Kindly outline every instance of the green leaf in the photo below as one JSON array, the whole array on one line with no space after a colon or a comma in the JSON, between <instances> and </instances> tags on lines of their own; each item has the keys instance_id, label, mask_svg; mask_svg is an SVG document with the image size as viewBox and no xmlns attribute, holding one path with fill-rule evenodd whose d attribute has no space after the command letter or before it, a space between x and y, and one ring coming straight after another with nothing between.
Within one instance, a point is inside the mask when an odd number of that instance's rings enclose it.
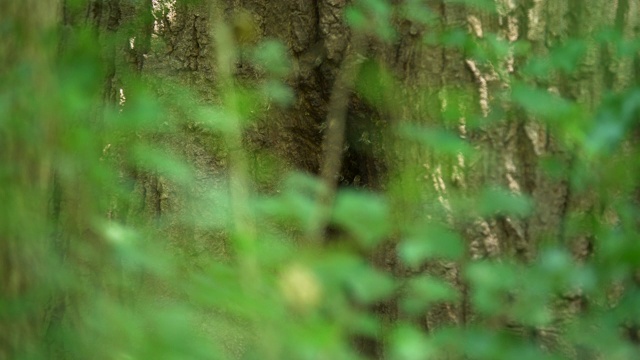
<instances>
[{"instance_id":1,"label":"green leaf","mask_svg":"<svg viewBox=\"0 0 640 360\"><path fill-rule=\"evenodd\" d=\"M390 350L390 359L397 360L417 360L430 359L437 355L437 346L425 336L423 332L410 325L401 325L395 329L391 335Z\"/></svg>"},{"instance_id":2,"label":"green leaf","mask_svg":"<svg viewBox=\"0 0 640 360\"><path fill-rule=\"evenodd\" d=\"M256 63L262 66L273 76L282 77L286 76L291 71L291 62L287 54L288 54L287 48L280 41L274 40L267 40L259 45L253 52L253 58Z\"/></svg>"},{"instance_id":3,"label":"green leaf","mask_svg":"<svg viewBox=\"0 0 640 360\"><path fill-rule=\"evenodd\" d=\"M323 277L324 283L329 286L333 286L345 291L348 296L359 303L366 304L373 303L385 299L392 295L396 287L393 279L390 274L376 269L361 258L348 254L332 254L331 256L324 258L318 269L319 276Z\"/></svg>"},{"instance_id":4,"label":"green leaf","mask_svg":"<svg viewBox=\"0 0 640 360\"><path fill-rule=\"evenodd\" d=\"M573 73L578 67L587 51L587 46L584 40L570 39L564 43L561 47L552 50L551 55L551 61L554 66L555 67L569 74Z\"/></svg>"},{"instance_id":5,"label":"green leaf","mask_svg":"<svg viewBox=\"0 0 640 360\"><path fill-rule=\"evenodd\" d=\"M523 195L518 195L504 189L498 188L486 188L481 194L478 201L478 205L477 209L481 216L492 216L497 214L506 215L526 216L530 214L533 209L533 205L530 199Z\"/></svg>"},{"instance_id":6,"label":"green leaf","mask_svg":"<svg viewBox=\"0 0 640 360\"><path fill-rule=\"evenodd\" d=\"M359 73L357 78L356 87L357 92L362 96L370 103L377 106L386 106L390 108L397 105L393 103L393 94L397 94L399 86L390 72L385 69L382 65L375 61L371 60L366 60L360 67Z\"/></svg>"},{"instance_id":7,"label":"green leaf","mask_svg":"<svg viewBox=\"0 0 640 360\"><path fill-rule=\"evenodd\" d=\"M487 44L493 56L491 57L498 59L502 59L506 58L509 54L511 50L511 44L506 40L501 38L494 34L489 34L486 38Z\"/></svg>"},{"instance_id":8,"label":"green leaf","mask_svg":"<svg viewBox=\"0 0 640 360\"><path fill-rule=\"evenodd\" d=\"M444 32L441 37L443 39L441 40L443 45L446 46L459 49L463 49L469 46L471 42L471 38L468 33L468 32L461 29L454 29Z\"/></svg>"},{"instance_id":9,"label":"green leaf","mask_svg":"<svg viewBox=\"0 0 640 360\"><path fill-rule=\"evenodd\" d=\"M223 96L225 106L227 111L235 116L242 125L244 125L249 121L254 119L257 111L261 108L259 107L261 94L255 89L237 87L234 91L225 92Z\"/></svg>"},{"instance_id":10,"label":"green leaf","mask_svg":"<svg viewBox=\"0 0 640 360\"><path fill-rule=\"evenodd\" d=\"M126 98L125 104L118 108L110 108L104 109L109 120L106 125L115 131L124 132L146 131L148 127L154 126L163 121L165 117L162 106L147 89L141 89L129 90L123 94Z\"/></svg>"},{"instance_id":11,"label":"green leaf","mask_svg":"<svg viewBox=\"0 0 640 360\"><path fill-rule=\"evenodd\" d=\"M214 131L218 131L222 133L232 133L236 128L238 120L236 115L231 112L219 107L208 106L199 108L197 112L197 118L200 124L209 129Z\"/></svg>"},{"instance_id":12,"label":"green leaf","mask_svg":"<svg viewBox=\"0 0 640 360\"><path fill-rule=\"evenodd\" d=\"M455 260L461 258L464 253L464 249L463 242L459 235L439 225L426 225L415 230L405 239L398 244L398 253L401 260L409 266L415 267L432 258L441 258Z\"/></svg>"},{"instance_id":13,"label":"green leaf","mask_svg":"<svg viewBox=\"0 0 640 360\"><path fill-rule=\"evenodd\" d=\"M368 32L372 33L382 40L389 41L394 39L396 34L391 22L392 7L386 0L359 0L354 5L346 8L344 12L345 20L354 30Z\"/></svg>"},{"instance_id":14,"label":"green leaf","mask_svg":"<svg viewBox=\"0 0 640 360\"><path fill-rule=\"evenodd\" d=\"M436 302L455 301L458 297L458 293L456 289L448 283L435 277L425 275L409 280L405 296L401 300L400 304L403 310L409 314L418 314L424 311L431 305Z\"/></svg>"},{"instance_id":15,"label":"green leaf","mask_svg":"<svg viewBox=\"0 0 640 360\"><path fill-rule=\"evenodd\" d=\"M572 262L571 255L564 251L560 249L554 248L556 249L549 249L543 252L541 255L540 265L543 270L550 275L567 274L571 271L572 266Z\"/></svg>"},{"instance_id":16,"label":"green leaf","mask_svg":"<svg viewBox=\"0 0 640 360\"><path fill-rule=\"evenodd\" d=\"M474 306L480 313L489 314L495 314L506 311L507 294L514 289L517 283L517 268L504 263L476 262L468 265L465 272L465 275L469 282L472 290L472 301Z\"/></svg>"},{"instance_id":17,"label":"green leaf","mask_svg":"<svg viewBox=\"0 0 640 360\"><path fill-rule=\"evenodd\" d=\"M324 189L323 183L316 178L303 173L291 173L285 181L282 192L279 196L270 197L262 199L257 205L258 210L265 214L272 216L281 220L293 221L305 231L310 231L314 225L320 210L317 200Z\"/></svg>"},{"instance_id":18,"label":"green leaf","mask_svg":"<svg viewBox=\"0 0 640 360\"><path fill-rule=\"evenodd\" d=\"M357 30L361 30L366 26L367 22L366 16L360 10L353 6L350 6L345 9L344 13L345 19L348 25Z\"/></svg>"},{"instance_id":19,"label":"green leaf","mask_svg":"<svg viewBox=\"0 0 640 360\"><path fill-rule=\"evenodd\" d=\"M404 17L413 22L421 24L430 24L438 19L437 15L421 0L406 0L401 6L401 12Z\"/></svg>"},{"instance_id":20,"label":"green leaf","mask_svg":"<svg viewBox=\"0 0 640 360\"><path fill-rule=\"evenodd\" d=\"M360 0L361 6L369 11L377 17L382 18L388 18L391 14L392 10L391 6L388 1L384 0Z\"/></svg>"},{"instance_id":21,"label":"green leaf","mask_svg":"<svg viewBox=\"0 0 640 360\"><path fill-rule=\"evenodd\" d=\"M350 278L350 282L352 293L356 299L364 303L369 304L383 300L391 296L395 288L395 283L390 274L375 269L371 266L363 266L358 272L354 272Z\"/></svg>"},{"instance_id":22,"label":"green leaf","mask_svg":"<svg viewBox=\"0 0 640 360\"><path fill-rule=\"evenodd\" d=\"M391 225L389 221L389 208L385 199L379 195L362 191L345 190L338 193L336 197L333 213L333 222L339 225L354 235L361 245L367 248L375 247L384 237L388 235L391 229Z\"/></svg>"},{"instance_id":23,"label":"green leaf","mask_svg":"<svg viewBox=\"0 0 640 360\"><path fill-rule=\"evenodd\" d=\"M381 330L383 327L380 320L376 318L374 314L366 313L359 313L353 314L350 325L350 330L354 333L363 335L371 337L376 337L380 335Z\"/></svg>"},{"instance_id":24,"label":"green leaf","mask_svg":"<svg viewBox=\"0 0 640 360\"><path fill-rule=\"evenodd\" d=\"M476 9L484 11L491 13L496 13L496 3L492 0L446 0L445 3L457 4L461 4L476 8Z\"/></svg>"},{"instance_id":25,"label":"green leaf","mask_svg":"<svg viewBox=\"0 0 640 360\"><path fill-rule=\"evenodd\" d=\"M183 185L188 185L193 183L194 175L192 168L183 160L171 153L148 146L139 145L134 148L134 158L139 166L152 171L156 171L161 175L165 177L170 181Z\"/></svg>"},{"instance_id":26,"label":"green leaf","mask_svg":"<svg viewBox=\"0 0 640 360\"><path fill-rule=\"evenodd\" d=\"M567 176L568 171L567 160L559 156L551 156L547 155L540 158L539 162L542 170L551 178L556 180L560 180Z\"/></svg>"},{"instance_id":27,"label":"green leaf","mask_svg":"<svg viewBox=\"0 0 640 360\"><path fill-rule=\"evenodd\" d=\"M607 97L603 102L594 123L585 140L585 147L590 154L595 154L601 152L608 153L616 149L622 142L629 131L629 128L640 111L640 90L634 89L626 93Z\"/></svg>"},{"instance_id":28,"label":"green leaf","mask_svg":"<svg viewBox=\"0 0 640 360\"><path fill-rule=\"evenodd\" d=\"M428 128L406 124L399 128L399 134L406 139L416 141L426 146L437 154L450 155L454 155L461 154L466 156L473 153L473 147L456 133L438 128Z\"/></svg>"},{"instance_id":29,"label":"green leaf","mask_svg":"<svg viewBox=\"0 0 640 360\"><path fill-rule=\"evenodd\" d=\"M279 81L268 81L262 85L262 90L265 95L268 99L281 106L286 107L291 106L295 99L295 95L293 91L290 87L283 83Z\"/></svg>"},{"instance_id":30,"label":"green leaf","mask_svg":"<svg viewBox=\"0 0 640 360\"><path fill-rule=\"evenodd\" d=\"M540 117L544 120L561 120L565 121L574 117L577 109L575 104L562 98L561 97L546 90L538 89L522 84L514 84L511 95L513 101L520 105L526 110L532 114ZM545 68L543 71L546 72Z\"/></svg>"}]
</instances>

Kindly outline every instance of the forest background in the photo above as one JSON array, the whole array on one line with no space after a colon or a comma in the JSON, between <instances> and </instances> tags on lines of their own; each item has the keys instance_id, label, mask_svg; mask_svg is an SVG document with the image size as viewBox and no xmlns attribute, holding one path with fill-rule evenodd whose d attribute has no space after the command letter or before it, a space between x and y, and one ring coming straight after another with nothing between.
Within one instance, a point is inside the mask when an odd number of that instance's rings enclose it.
<instances>
[{"instance_id":1,"label":"forest background","mask_svg":"<svg viewBox=\"0 0 640 360\"><path fill-rule=\"evenodd\" d=\"M640 357L640 125L640 0L619 0L3 0L0 11L0 359L631 359Z\"/></svg>"}]
</instances>

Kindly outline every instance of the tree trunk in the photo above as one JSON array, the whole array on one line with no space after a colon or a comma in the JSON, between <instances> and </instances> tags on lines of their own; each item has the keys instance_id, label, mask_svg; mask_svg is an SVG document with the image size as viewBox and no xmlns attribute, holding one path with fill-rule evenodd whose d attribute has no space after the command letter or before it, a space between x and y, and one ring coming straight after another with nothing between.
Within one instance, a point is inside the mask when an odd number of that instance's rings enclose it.
<instances>
[{"instance_id":1,"label":"tree trunk","mask_svg":"<svg viewBox=\"0 0 640 360\"><path fill-rule=\"evenodd\" d=\"M25 102L27 93L31 100L44 98L55 89L50 72L53 66L55 46L46 40L57 24L59 2L55 0L30 1L6 1L0 4L0 22L5 25L1 31L5 40L0 47L0 60L3 64L0 70L0 78L3 84L0 90L4 98L12 100L3 111L3 121L1 129L0 162L12 165L2 169L0 197L3 204L1 212L0 232L2 239L0 243L0 292L3 296L2 317L0 324L0 358L14 358L40 356L36 344L46 329L41 319L46 313L48 282L50 278L47 272L47 240L40 235L47 232L48 200L51 189L50 178L51 155L46 151L54 140L51 134L56 131L57 119L46 122L40 121L48 115L44 110L30 102ZM22 305L26 298L33 307L25 309Z\"/></svg>"},{"instance_id":2,"label":"tree trunk","mask_svg":"<svg viewBox=\"0 0 640 360\"><path fill-rule=\"evenodd\" d=\"M238 247L224 229L225 200L216 197L231 187L232 197L251 197L253 192L277 193L271 172L294 169L322 176L331 186L382 191L398 197L393 209L399 223L408 223L429 213L464 234L468 252L463 262L436 261L414 270L403 265L396 254L397 238L392 238L367 257L377 267L400 279L424 272L442 277L461 291L460 303L436 305L421 317L419 326L431 332L448 325L465 325L475 319L463 274L469 261L511 256L524 263L532 262L543 242L569 243L577 258L586 258L590 249L588 231L574 231L566 216L571 212L588 215L599 205L573 184L573 153L551 127L505 99L520 82L539 87L595 110L607 89L622 90L638 80L638 63L592 40L599 28L614 25L628 37L638 36L638 0L592 1L587 5L571 0L494 1L497 12L491 14L445 0L423 0L435 19L426 23L394 12L393 22L397 41L384 41L369 34L355 37L342 15L350 0L253 0L125 2L114 0L83 2L31 1L0 4L0 13L8 15L24 33L26 47L10 42L0 47L0 59L13 65L22 60L41 70L51 66L51 53L40 48L40 35L59 21L52 9L62 9L64 32L87 25L96 29L96 39L103 40L104 81L103 92L105 107L138 101L137 79L152 83L166 110L152 132L138 136L150 144L161 144L168 154L191 164L194 182L181 183L158 166L124 168L121 180L134 179L129 190L136 201L91 207L91 196L82 199L85 186L49 173L51 160L45 147L26 152L21 149L50 141L45 134L41 141L19 139L3 145L2 160L25 158L11 182L32 200L9 199L13 207L22 208L2 231L9 240L3 243L2 291L11 299L19 298L48 279L32 263L40 262L42 243L32 244L22 226L33 212L42 214L37 226L44 226L51 215L72 233L54 232L54 240L63 255L88 266L88 272L102 273L111 268L117 274L120 264L110 257L69 254L68 242L84 238L98 238L83 206L109 213L109 218L138 225L160 236L164 245L196 267L211 256L227 262ZM225 90L234 89L235 101L244 95L237 84L255 84L268 79L268 72L254 63L250 47L270 38L282 41L292 64L285 81L296 94L291 107L270 106L257 100L246 117L252 122L244 132L225 137L207 127L201 109L228 101ZM474 194L487 186L501 187L530 197L535 207L531 217L506 216L458 218L455 197ZM529 40L534 55L542 57L571 38L586 39L586 55L575 73L554 72L543 81L520 74L528 64L514 52L517 40ZM0 357L13 357L48 327L62 322L75 298L68 293L37 303L50 319L43 325L37 311L22 318L9 336L0 335ZM472 144L475 154L446 154L410 143L401 135L404 125L450 129ZM437 36L461 29L481 44L491 45L490 32L510 50L484 63L475 60L471 49L440 44ZM117 163L132 155L114 144L128 141L108 133L99 146ZM374 306L383 323L390 326L404 317L394 299ZM128 285L152 290L158 302L175 297L170 288L143 277ZM361 337L354 341L362 354L381 359L387 351L384 343ZM556 178L550 176L540 167L543 160L552 158L571 170ZM96 286L128 298L122 279L116 276ZM47 73L34 75L33 93L43 95L48 91ZM320 221L320 237L334 236L331 226ZM561 309L573 312L582 299L574 298ZM36 124L44 134L55 132L55 124ZM233 47L221 52L227 28ZM234 216L243 218L247 209L233 209ZM330 121L344 117L343 130ZM333 145L329 139L334 130L341 134ZM366 95L367 88L381 88L380 93ZM64 55L67 46L64 35L59 51ZM8 334L6 324L0 324L0 334ZM438 210L425 209L425 204L437 204ZM252 174L251 178L237 180L241 173ZM173 106L187 100L191 107ZM230 351L239 354L242 344ZM221 18L229 27L219 27ZM209 199L221 208L211 208Z\"/></svg>"}]
</instances>

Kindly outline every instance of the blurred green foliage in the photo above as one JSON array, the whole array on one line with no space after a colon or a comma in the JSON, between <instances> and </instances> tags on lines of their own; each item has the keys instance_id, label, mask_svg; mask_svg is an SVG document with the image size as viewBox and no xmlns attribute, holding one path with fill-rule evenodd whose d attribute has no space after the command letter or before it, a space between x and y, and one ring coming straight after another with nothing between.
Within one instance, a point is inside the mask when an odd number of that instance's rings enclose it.
<instances>
[{"instance_id":1,"label":"blurred green foliage","mask_svg":"<svg viewBox=\"0 0 640 360\"><path fill-rule=\"evenodd\" d=\"M271 40L256 45L249 55L253 66L265 76L256 85L222 84L218 103L208 104L183 85L165 83L171 96L159 97L154 78L144 78L124 66L121 83L108 85L107 46L122 40L117 33L101 32L87 26L45 29L36 38L18 29L19 20L0 23L0 33L11 40L0 47L4 65L0 72L0 238L2 294L0 301L0 356L18 359L359 359L362 337L378 343L386 359L484 359L637 358L640 321L639 165L638 126L640 91L636 84L621 90L603 88L604 97L594 107L544 86L551 78L576 76L593 39L570 38L538 55L527 41L511 43L494 33L475 40L463 26L424 36L424 43L461 52L479 64L496 63L513 54L520 63L493 115L481 117L476 94L461 87L437 89L450 105L428 124L405 118L393 133L408 151L448 164L461 156L474 161L490 152L452 128L465 116L470 131L528 119L544 125L547 137L557 139L558 152L538 159L544 175L567 182L572 195L590 202L588 209L569 209L560 233L538 241L535 256L525 261L515 256L472 258L466 231L478 219L516 223L536 215L539 207L530 194L492 184L473 184L470 190L449 186L447 196L416 184L414 172L398 163L397 174L383 189L340 189L330 210L318 200L327 189L316 176L283 170L277 159L266 158L254 175L247 164L213 164L228 172L207 180L169 138L184 131L207 133L208 146L226 154L248 152L235 137L255 122L260 110L273 104L285 108L295 103L294 91L286 84L293 67L283 43ZM399 8L386 0L360 0L347 7L344 17L353 30L387 43L398 40L397 18L429 27L440 19L421 1L404 1ZM403 86L375 59L365 60L354 90L363 99L390 112L413 105L396 96ZM616 49L617 56L636 59L639 43L610 28L595 39ZM328 210L338 244L313 244L314 216ZM576 257L568 238L586 238L594 250L587 257ZM446 1L495 15L494 1ZM397 261L392 267L375 261L380 252L393 253ZM433 325L425 319L436 313L458 319ZM175 213L164 204L188 193ZM492 122L491 116L515 113L523 117ZM397 310L392 316L380 313L381 303ZM229 162L248 162L244 156L229 155ZM270 191L258 192L252 183L265 183Z\"/></svg>"}]
</instances>

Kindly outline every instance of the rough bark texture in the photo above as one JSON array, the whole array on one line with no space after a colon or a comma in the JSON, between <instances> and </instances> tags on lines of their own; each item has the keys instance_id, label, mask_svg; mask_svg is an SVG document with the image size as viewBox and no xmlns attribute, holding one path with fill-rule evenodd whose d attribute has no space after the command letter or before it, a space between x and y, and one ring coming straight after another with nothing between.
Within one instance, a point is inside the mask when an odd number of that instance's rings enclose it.
<instances>
[{"instance_id":1,"label":"rough bark texture","mask_svg":"<svg viewBox=\"0 0 640 360\"><path fill-rule=\"evenodd\" d=\"M0 160L4 164L11 164L1 176L3 187L0 191L4 209L0 212L0 231L3 235L0 245L0 292L3 297L3 315L0 321L0 358L13 358L38 356L35 345L46 331L47 322L41 319L47 317L47 300L46 291L49 278L46 269L47 239L40 236L46 229L48 213L48 199L50 192L50 174L51 156L46 151L56 130L56 118L47 123L40 120L48 115L29 103L15 102L8 105L8 115L0 129ZM6 40L0 46L0 79L6 84L26 82L26 86L14 89L20 94L27 93L35 99L44 97L53 90L50 71L54 63L55 48L46 42L46 37L57 24L59 2L55 0L30 1L5 1L0 4L0 20L4 25L2 35ZM33 311L20 311L20 304L25 298L30 300L34 307ZM20 68L27 69L28 75L17 73ZM19 128L23 131L12 132L12 128ZM16 124L19 120L27 123Z\"/></svg>"},{"instance_id":2,"label":"rough bark texture","mask_svg":"<svg viewBox=\"0 0 640 360\"><path fill-rule=\"evenodd\" d=\"M487 32L494 32L510 43L522 38L531 41L536 55L545 55L550 47L574 36L588 38L601 26L615 24L629 37L637 36L640 8L638 0L590 0L588 7L576 0L529 0L516 5L510 0L496 0L498 14L488 15L442 0L425 0L438 19L428 26L404 20L396 20L397 42L387 43L368 38L361 55L375 59L397 80L397 93L382 95L379 104L372 104L354 93L348 95L344 151L336 180L340 185L388 191L389 184L407 191L398 207L421 213L424 201L437 202L447 210L451 191L472 193L485 185L498 185L530 196L535 204L534 215L526 219L512 217L480 218L450 223L465 233L470 260L511 255L526 263L534 258L539 244L549 238L576 243L576 256L584 258L589 238L565 238L567 211L591 212L594 206L588 197L571 193L570 178L553 179L540 169L540 159L557 155L570 168L572 159L542 123L500 103L500 93L509 87L523 59L503 58L491 66L475 63L462 50L426 43L423 36L454 28L464 28L481 41ZM352 38L342 15L348 0L227 0L215 2L188 2L179 0L151 19L152 2L88 1L85 7L63 7L63 24L71 28L83 22L103 31L120 33L118 42L105 44L103 56L107 64L104 91L106 101L116 103L121 89L127 94L127 77L133 74L153 79L160 100L170 104L185 96L194 102L193 113L168 107L167 121L157 124L157 133L147 141L162 144L194 167L196 183L189 188L167 181L160 170L130 169L127 175L137 180L130 191L142 201L128 206L112 207L113 215L125 220L130 214L145 214L154 230L163 234L163 241L197 265L199 256L226 259L232 250L221 226L199 224L197 219L216 218L215 208L198 205L213 196L210 189L227 189L231 150L221 137L198 123L197 105L220 103L220 79L215 51L213 14L219 12L233 27L238 16L250 18L257 30L255 36L234 39L241 44L251 45L272 37L285 43L294 68L286 82L295 90L296 100L291 108L257 106L253 125L242 135L256 175L265 161L281 161L280 168L296 169L315 174L320 172L332 91ZM604 88L621 89L638 80L638 63L616 57L615 50L592 43L578 71L570 77L553 74L545 84L536 84L592 108L601 100ZM400 278L424 271L446 278L465 294L460 304L444 304L433 308L422 317L422 326L430 331L448 324L465 324L471 320L465 283L460 279L464 264L434 263L419 269L404 269L396 258L393 238L371 255L372 263ZM477 157L441 159L396 137L394 130L405 122L455 128L477 148ZM3 260L3 292L18 295L30 287L31 274L12 273L13 269L29 269L28 261L29 253ZM44 331L26 321L13 329L11 338L0 337L9 345L0 344L0 358L9 357L30 331ZM232 72L237 82L249 84L266 76L241 53ZM50 174L42 174L47 158L34 160L24 186L40 187L42 192L49 191ZM81 212L82 205L75 202L72 189L55 189L54 213ZM452 94L474 101L471 108L461 108L456 124L442 118L442 111L456 104ZM24 25L35 29L52 25L54 11L31 12ZM402 317L394 300L375 306L385 323L390 324ZM356 339L361 352L373 358L382 358L385 346L366 339ZM493 120L467 131L464 121L476 111ZM1 3L0 14L21 15L29 1L17 5ZM60 318L69 299L54 302L51 318ZM34 9L55 8L57 1L33 1ZM2 46L2 61L14 56L17 46ZM260 190L275 191L274 185L254 179ZM157 289L160 299L170 298L158 284L146 284ZM87 223L74 225L79 234L88 231ZM28 46L19 56L38 57ZM575 312L579 306L570 303L561 307ZM64 242L65 234L57 234L59 244ZM229 351L240 354L240 344ZM15 254L9 249L2 249L1 254ZM9 333L2 323L0 334ZM7 158L18 151L10 148ZM193 223L185 221L187 212Z\"/></svg>"},{"instance_id":3,"label":"rough bark texture","mask_svg":"<svg viewBox=\"0 0 640 360\"><path fill-rule=\"evenodd\" d=\"M510 44L521 38L531 41L536 55L545 55L549 48L571 37L589 38L601 26L615 24L631 37L637 32L637 1L627 0L590 2L589 6L570 0L551 1L535 0L516 5L508 0L496 0L498 13L489 15L443 1L429 0L427 4L438 18L430 27L405 20L396 22L398 41L391 44L369 39L362 55L376 59L397 79L399 93L388 95L400 105L371 104L352 93L348 103L345 144L340 174L335 174L341 185L380 189L393 182L403 189L416 188L417 197L405 201L419 213L421 201L439 201L446 209L450 188L471 193L486 185L498 185L531 196L535 204L534 215L526 219L499 217L452 224L465 232L469 246L469 259L494 258L509 254L527 263L534 258L540 241L565 238L566 215L570 210L588 211L593 206L587 198L570 193L570 178L550 178L539 166L541 158L558 155L570 168L572 159L543 124L501 104L500 93L510 85L523 61L510 56L490 65L476 64L461 50L423 42L424 35L464 27L481 42L486 32L493 32ZM162 77L159 94L170 99L183 86L193 92L202 103L217 102L216 60L213 54L211 6L217 6L231 24L238 12L248 13L259 30L252 43L273 37L285 43L293 62L293 73L286 82L295 90L296 102L291 108L260 109L261 116L245 135L247 146L255 151L255 165L260 166L260 153L265 150L273 152L284 161L284 166L318 174L322 164L322 146L332 89L352 36L341 15L348 1L341 0L251 1L227 0L212 5L177 2L173 14L156 20L161 26L141 67L142 73ZM599 47L594 44L589 45L586 57L574 76L552 75L546 84L536 84L592 108L600 101L605 85L619 90L635 80L636 74L631 60L618 60L613 49ZM443 160L394 138L392 130L404 122L443 125L441 111L456 104L450 100L452 94L462 94L477 106L460 110L462 115L457 124L445 124L456 129L476 147L479 155L469 159L459 158ZM218 138L194 126L170 130L157 140L169 145L197 169L199 182L224 187L229 154ZM138 193L145 196L144 210L157 217L166 217L175 211L191 211L185 198L199 198L198 186L188 192L164 181L159 174L139 174ZM192 256L217 254L224 257L228 252L223 233L199 229L184 229L177 220L164 223L171 242ZM472 319L465 295L460 304L446 304L434 308L424 315L423 327L431 331L447 324L464 324ZM400 277L409 276L415 271L399 266L392 240L370 257L377 266ZM434 263L421 270L447 278L466 294L459 264ZM250 82L264 75L240 56L234 71L238 81ZM388 324L400 317L393 301L378 305L377 310ZM491 119L484 125L466 131L464 117L478 112ZM364 353L374 357L382 357L383 345L360 339L359 345ZM170 114L175 120L190 114ZM589 239L564 239L583 243ZM589 246L576 245L579 250Z\"/></svg>"}]
</instances>

